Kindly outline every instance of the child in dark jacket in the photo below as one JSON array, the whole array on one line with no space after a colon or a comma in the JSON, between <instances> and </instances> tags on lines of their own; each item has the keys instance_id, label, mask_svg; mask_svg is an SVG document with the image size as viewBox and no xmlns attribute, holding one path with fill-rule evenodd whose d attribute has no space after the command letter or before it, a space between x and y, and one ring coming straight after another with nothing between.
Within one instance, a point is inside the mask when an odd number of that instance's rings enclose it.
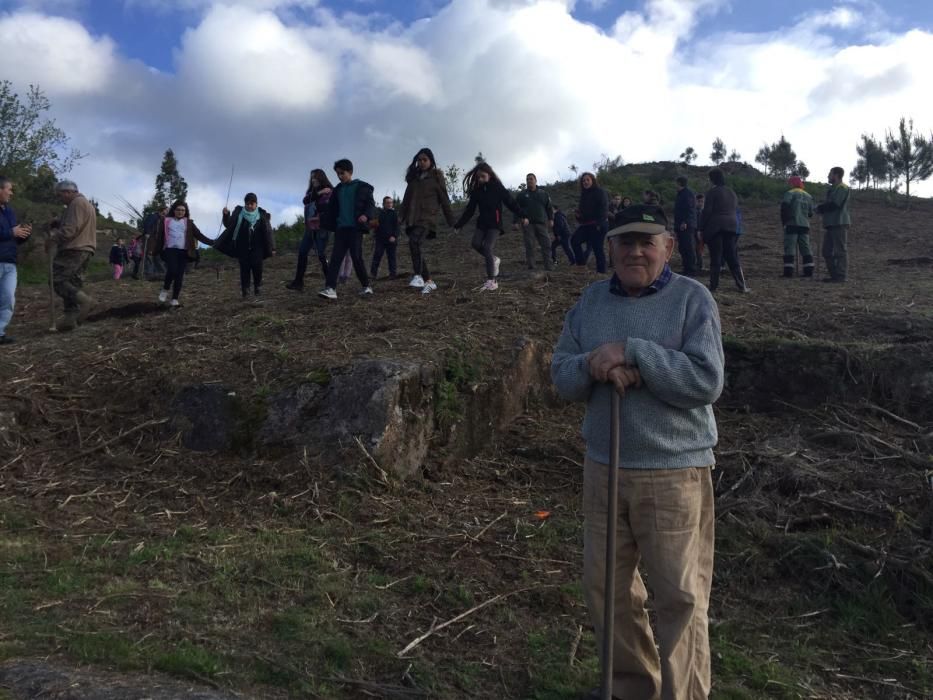
<instances>
[{"instance_id":1,"label":"child in dark jacket","mask_svg":"<svg viewBox=\"0 0 933 700\"><path fill-rule=\"evenodd\" d=\"M560 208L556 206L554 207L553 240L551 246L551 255L553 264L557 264L557 251L558 247L562 248L571 266L575 260L572 249L570 245L570 239L572 234L566 216Z\"/></svg>"},{"instance_id":2,"label":"child in dark jacket","mask_svg":"<svg viewBox=\"0 0 933 700\"><path fill-rule=\"evenodd\" d=\"M122 238L118 238L110 250L109 259L113 272L113 279L119 280L128 261L128 253Z\"/></svg>"},{"instance_id":3,"label":"child in dark jacket","mask_svg":"<svg viewBox=\"0 0 933 700\"><path fill-rule=\"evenodd\" d=\"M472 247L484 257L487 280L479 291L493 291L498 289L497 277L499 273L500 259L494 255L495 244L502 231L502 204L506 206L518 216L522 216L521 209L490 166L482 161L466 175L463 181L463 189L469 200L466 208L454 227L456 233L470 220L475 212L479 210L477 225L472 241ZM528 226L528 219L522 219L523 225Z\"/></svg>"},{"instance_id":4,"label":"child in dark jacket","mask_svg":"<svg viewBox=\"0 0 933 700\"><path fill-rule=\"evenodd\" d=\"M383 206L378 216L378 224L375 231L374 240L374 249L370 272L370 276L374 279L378 278L378 273L383 255L387 255L390 278L395 279L397 275L397 251L399 231L399 226L397 214L394 208L394 198L387 196L383 198Z\"/></svg>"},{"instance_id":5,"label":"child in dark jacket","mask_svg":"<svg viewBox=\"0 0 933 700\"><path fill-rule=\"evenodd\" d=\"M362 255L362 235L368 230L368 223L375 215L372 184L353 178L353 163L347 159L341 159L334 163L334 169L340 182L333 191L327 208L321 217L321 227L335 232L334 245L329 263L325 288L319 292L320 296L330 299L337 299L336 288L341 262L346 254L350 254L356 274L363 288L360 294L364 296L372 296L373 292Z\"/></svg>"}]
</instances>

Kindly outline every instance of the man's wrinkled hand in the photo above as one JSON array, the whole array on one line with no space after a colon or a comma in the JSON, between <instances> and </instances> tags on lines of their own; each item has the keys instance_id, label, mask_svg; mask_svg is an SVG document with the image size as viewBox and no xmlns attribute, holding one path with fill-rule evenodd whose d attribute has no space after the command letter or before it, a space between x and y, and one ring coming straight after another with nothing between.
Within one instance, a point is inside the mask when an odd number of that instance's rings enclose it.
<instances>
[{"instance_id":1,"label":"man's wrinkled hand","mask_svg":"<svg viewBox=\"0 0 933 700\"><path fill-rule=\"evenodd\" d=\"M608 378L620 396L624 396L628 388L638 388L642 386L642 381L638 369L634 367L628 367L622 366L613 368L609 373Z\"/></svg>"},{"instance_id":2,"label":"man's wrinkled hand","mask_svg":"<svg viewBox=\"0 0 933 700\"><path fill-rule=\"evenodd\" d=\"M599 382L605 382L609 381L608 374L614 368L626 365L625 356L625 344L620 342L616 343L607 343L597 348L590 353L588 357L588 363L591 376Z\"/></svg>"}]
</instances>

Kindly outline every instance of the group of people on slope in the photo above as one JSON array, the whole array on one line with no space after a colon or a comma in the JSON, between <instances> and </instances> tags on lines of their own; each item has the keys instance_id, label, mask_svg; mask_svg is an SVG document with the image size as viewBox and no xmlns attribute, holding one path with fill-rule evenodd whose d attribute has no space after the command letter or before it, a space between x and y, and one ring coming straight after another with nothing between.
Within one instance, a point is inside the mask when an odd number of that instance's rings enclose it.
<instances>
[{"instance_id":1,"label":"group of people on slope","mask_svg":"<svg viewBox=\"0 0 933 700\"><path fill-rule=\"evenodd\" d=\"M402 231L407 238L413 273L408 285L428 295L438 288L428 264L424 249L426 241L436 238L440 218L458 232L476 216L476 227L470 246L483 257L485 281L479 289L485 291L497 290L501 261L494 253L498 238L504 231L503 209L508 208L521 223L524 233L526 264L531 270L535 267L537 254L535 248L539 248L545 269L553 269L557 245L563 245L570 254L566 219L552 203L546 192L538 188L534 173L526 177L526 189L513 197L489 164L480 162L463 177L463 189L468 203L458 220L453 215L445 177L430 148L422 148L414 156L405 173L406 189L397 213L392 197L383 197L381 209L376 211L372 185L353 178L352 162L344 160L334 163L339 185L334 187L322 169L312 170L304 199L306 231L300 245L294 278L285 285L288 289L303 291L309 255L316 250L326 282L319 295L329 299L337 299L338 268L346 257L350 259L365 296L373 294L371 279L376 277L383 257L387 257L391 278L397 276L398 266L397 250ZM374 231L373 256L367 273L362 250L363 236L371 227ZM330 257L326 253L332 231L334 242ZM554 242L548 235L549 227L555 231Z\"/></svg>"}]
</instances>

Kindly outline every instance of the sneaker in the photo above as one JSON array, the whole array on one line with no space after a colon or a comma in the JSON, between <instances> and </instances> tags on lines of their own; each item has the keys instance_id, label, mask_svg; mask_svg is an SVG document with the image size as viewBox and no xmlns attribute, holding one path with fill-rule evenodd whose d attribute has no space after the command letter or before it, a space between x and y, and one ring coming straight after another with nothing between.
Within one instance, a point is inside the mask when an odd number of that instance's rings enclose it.
<instances>
[{"instance_id":1,"label":"sneaker","mask_svg":"<svg viewBox=\"0 0 933 700\"><path fill-rule=\"evenodd\" d=\"M337 299L337 294L335 289L328 287L318 292L319 296L329 299Z\"/></svg>"},{"instance_id":2,"label":"sneaker","mask_svg":"<svg viewBox=\"0 0 933 700\"><path fill-rule=\"evenodd\" d=\"M160 303L165 303L168 299L169 292L170 291L162 289L159 294L158 299Z\"/></svg>"},{"instance_id":3,"label":"sneaker","mask_svg":"<svg viewBox=\"0 0 933 700\"><path fill-rule=\"evenodd\" d=\"M480 289L480 291L494 291L498 289L498 284L495 279L491 279L486 281L486 282Z\"/></svg>"},{"instance_id":4,"label":"sneaker","mask_svg":"<svg viewBox=\"0 0 933 700\"><path fill-rule=\"evenodd\" d=\"M746 294L751 292L751 289L747 286L745 286L739 290L741 293Z\"/></svg>"},{"instance_id":5,"label":"sneaker","mask_svg":"<svg viewBox=\"0 0 933 700\"><path fill-rule=\"evenodd\" d=\"M421 294L429 294L434 291L438 288L436 284L432 281L427 281L429 282L424 283Z\"/></svg>"},{"instance_id":6,"label":"sneaker","mask_svg":"<svg viewBox=\"0 0 933 700\"><path fill-rule=\"evenodd\" d=\"M372 296L374 293L373 289L371 286L367 286L360 292L360 296Z\"/></svg>"},{"instance_id":7,"label":"sneaker","mask_svg":"<svg viewBox=\"0 0 933 700\"><path fill-rule=\"evenodd\" d=\"M11 344L15 343L15 339L13 337L6 335L0 335L0 345Z\"/></svg>"},{"instance_id":8,"label":"sneaker","mask_svg":"<svg viewBox=\"0 0 933 700\"><path fill-rule=\"evenodd\" d=\"M180 303L178 299L172 299L170 303L170 307L175 308L180 307Z\"/></svg>"},{"instance_id":9,"label":"sneaker","mask_svg":"<svg viewBox=\"0 0 933 700\"><path fill-rule=\"evenodd\" d=\"M299 282L293 280L285 284L285 287L290 290L299 291L303 291L304 286L303 283Z\"/></svg>"},{"instance_id":10,"label":"sneaker","mask_svg":"<svg viewBox=\"0 0 933 700\"><path fill-rule=\"evenodd\" d=\"M499 275L501 260L499 257L494 257L493 278L499 277Z\"/></svg>"},{"instance_id":11,"label":"sneaker","mask_svg":"<svg viewBox=\"0 0 933 700\"><path fill-rule=\"evenodd\" d=\"M425 287L425 282L421 275L414 275L409 283L409 287L418 288L420 289Z\"/></svg>"}]
</instances>

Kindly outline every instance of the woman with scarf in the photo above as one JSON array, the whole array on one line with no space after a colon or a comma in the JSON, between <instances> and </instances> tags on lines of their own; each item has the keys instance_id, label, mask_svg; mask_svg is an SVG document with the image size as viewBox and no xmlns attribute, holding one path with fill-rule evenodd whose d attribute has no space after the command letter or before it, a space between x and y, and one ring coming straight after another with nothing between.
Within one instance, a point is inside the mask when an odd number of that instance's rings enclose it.
<instances>
[{"instance_id":1,"label":"woman with scarf","mask_svg":"<svg viewBox=\"0 0 933 700\"><path fill-rule=\"evenodd\" d=\"M173 204L169 213L164 216L159 216L152 251L152 256L160 256L165 263L166 271L162 290L159 295L159 302L164 303L168 300L170 289L172 297L170 307L180 307L179 298L188 261L194 260L198 241L207 245L213 245L215 242L203 235L191 219L187 203L179 200Z\"/></svg>"},{"instance_id":2,"label":"woman with scarf","mask_svg":"<svg viewBox=\"0 0 933 700\"><path fill-rule=\"evenodd\" d=\"M236 207L232 213L225 207L223 211L223 222L225 229L215 243L215 247L228 256L238 258L240 265L241 290L243 299L248 299L251 281L256 298L260 297L263 273L263 260L275 254L274 241L269 213L258 206L258 197L253 193L248 193L244 199L244 205Z\"/></svg>"}]
</instances>

